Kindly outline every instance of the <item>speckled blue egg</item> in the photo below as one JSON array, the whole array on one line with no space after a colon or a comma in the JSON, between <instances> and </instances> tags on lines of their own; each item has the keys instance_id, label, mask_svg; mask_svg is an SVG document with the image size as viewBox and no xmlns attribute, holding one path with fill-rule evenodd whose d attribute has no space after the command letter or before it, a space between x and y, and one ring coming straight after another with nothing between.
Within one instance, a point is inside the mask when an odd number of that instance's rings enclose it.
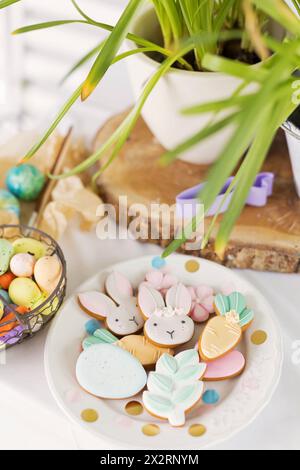
<instances>
[{"instance_id":1,"label":"speckled blue egg","mask_svg":"<svg viewBox=\"0 0 300 470\"><path fill-rule=\"evenodd\" d=\"M4 299L8 305L11 304L11 300L8 294L8 292L2 289L0 291L0 295L2 299L0 299L0 300Z\"/></svg>"},{"instance_id":2,"label":"speckled blue egg","mask_svg":"<svg viewBox=\"0 0 300 470\"><path fill-rule=\"evenodd\" d=\"M20 204L17 198L10 192L6 190L2 189L0 189L0 210L2 210L15 213L18 217L20 214Z\"/></svg>"},{"instance_id":3,"label":"speckled blue egg","mask_svg":"<svg viewBox=\"0 0 300 470\"><path fill-rule=\"evenodd\" d=\"M19 199L26 201L32 201L36 200L39 196L45 184L45 176L40 170L33 166L28 164L24 164L13 168L8 172L6 180L6 184L9 191Z\"/></svg>"}]
</instances>

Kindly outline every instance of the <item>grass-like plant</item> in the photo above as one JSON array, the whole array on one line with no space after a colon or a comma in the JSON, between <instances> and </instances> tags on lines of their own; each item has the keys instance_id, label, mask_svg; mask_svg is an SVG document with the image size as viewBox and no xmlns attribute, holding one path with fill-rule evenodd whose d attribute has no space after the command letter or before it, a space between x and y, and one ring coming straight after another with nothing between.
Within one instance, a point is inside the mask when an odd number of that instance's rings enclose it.
<instances>
[{"instance_id":1,"label":"grass-like plant","mask_svg":"<svg viewBox=\"0 0 300 470\"><path fill-rule=\"evenodd\" d=\"M77 167L57 178L69 176L84 171L105 156L109 155L94 179L109 165L118 154L133 129L150 94L160 79L174 66L189 70L206 70L225 73L239 78L243 83L230 99L194 107L184 111L188 114L215 112L215 118L205 129L163 157L162 163L168 164L182 152L229 125L235 124L236 128L234 135L211 170L207 185L199 196L207 211L228 178L242 160L240 167L229 190L236 188L230 207L223 217L216 242L217 253L222 256L232 228L242 210L250 188L266 156L277 129L297 107L291 100L293 79L292 74L299 66L300 44L300 20L282 0L147 0L155 9L162 30L163 44L156 43L130 33L130 23L146 0L129 0L117 24L113 26L98 21L86 15L75 0L71 0L80 17L73 20L59 20L26 26L14 32L18 34L75 23L79 23L108 31L109 35L74 66L67 76L91 59L96 58L86 79L76 90L59 112L55 120L37 144L28 152L23 161L29 160L44 143L79 97L86 100L98 85L111 65L131 55L141 53L154 53L162 58L157 70L147 83L139 99L130 113L102 147ZM248 64L222 57L224 44L230 39L240 39L242 48L255 52L264 60L253 69ZM272 18L288 31L290 37L282 43L262 32L267 18ZM165 252L165 256L179 247L196 229L194 219L188 227L182 240L175 240ZM132 49L124 53L118 52L126 37L132 44ZM245 88L254 82L257 86L256 91L244 95ZM0 8L22 0L0 0ZM220 118L219 113L225 109L231 112L226 118ZM217 221L215 217L204 241L204 245L210 236L213 225ZM293 0L294 4L300 14L300 0ZM268 51L272 51L273 55L267 59Z\"/></svg>"}]
</instances>

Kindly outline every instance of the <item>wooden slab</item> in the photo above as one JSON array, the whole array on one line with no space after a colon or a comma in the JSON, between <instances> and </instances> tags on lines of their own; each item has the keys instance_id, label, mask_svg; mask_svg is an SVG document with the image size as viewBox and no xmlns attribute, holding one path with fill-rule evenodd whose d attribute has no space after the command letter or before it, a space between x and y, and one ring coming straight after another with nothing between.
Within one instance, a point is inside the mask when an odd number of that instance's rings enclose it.
<instances>
[{"instance_id":1,"label":"wooden slab","mask_svg":"<svg viewBox=\"0 0 300 470\"><path fill-rule=\"evenodd\" d=\"M188 253L216 261L230 267L291 273L300 272L300 200L296 195L288 153L283 132L279 131L269 156L264 166L264 170L274 172L276 177L274 195L269 199L268 206L261 208L255 208L247 206L244 210L232 234L224 260L219 260L214 251L214 234L206 250ZM141 118L131 136L118 157L110 167L104 172L99 181L99 191L104 199L118 207L118 197L127 195L129 204L138 203L148 205L152 202L174 204L176 195L185 189L204 181L208 168L176 160L172 165L163 169L158 165L158 160L164 150L151 133ZM94 146L97 150L105 140L109 137L127 114L123 113L110 119L98 133L95 139ZM152 242L167 246L169 241L159 239ZM181 251L185 253L184 246ZM206 225L210 222L207 218Z\"/></svg>"}]
</instances>

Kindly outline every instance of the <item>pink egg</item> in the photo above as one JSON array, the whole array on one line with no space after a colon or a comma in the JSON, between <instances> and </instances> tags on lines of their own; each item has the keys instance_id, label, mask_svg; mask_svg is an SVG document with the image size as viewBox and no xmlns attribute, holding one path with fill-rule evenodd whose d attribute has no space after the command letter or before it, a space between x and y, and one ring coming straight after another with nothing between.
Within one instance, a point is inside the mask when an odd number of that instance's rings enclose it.
<instances>
[{"instance_id":1,"label":"pink egg","mask_svg":"<svg viewBox=\"0 0 300 470\"><path fill-rule=\"evenodd\" d=\"M13 274L18 277L31 277L33 274L36 261L35 257L30 254L26 253L20 253L13 256L10 262L10 269Z\"/></svg>"}]
</instances>

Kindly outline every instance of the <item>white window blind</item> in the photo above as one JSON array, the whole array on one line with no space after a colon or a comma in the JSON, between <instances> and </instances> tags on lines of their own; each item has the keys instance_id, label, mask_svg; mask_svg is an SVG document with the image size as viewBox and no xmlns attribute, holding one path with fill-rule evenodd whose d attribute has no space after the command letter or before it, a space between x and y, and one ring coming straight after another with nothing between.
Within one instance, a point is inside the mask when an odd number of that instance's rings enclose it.
<instances>
[{"instance_id":1,"label":"white window blind","mask_svg":"<svg viewBox=\"0 0 300 470\"><path fill-rule=\"evenodd\" d=\"M100 29L92 26L75 24L77 25L66 25L44 30L32 32L13 38L14 46L22 49L22 59L18 58L18 68L23 83L22 90L22 101L23 111L34 120L46 120L50 121L59 107L78 86L84 78L89 70L88 65L78 71L60 87L59 82L72 66L103 39L106 33ZM101 121L101 117L125 109L132 101L125 63L118 63L110 70L98 89L86 103L75 105L71 117L83 121L89 128L91 120L97 127L97 120ZM80 19L79 15L69 0L25 0L10 8L14 16L13 26L15 27L47 21L65 19ZM78 0L78 3L87 14L96 19L111 24L115 24L127 0Z\"/></svg>"}]
</instances>

